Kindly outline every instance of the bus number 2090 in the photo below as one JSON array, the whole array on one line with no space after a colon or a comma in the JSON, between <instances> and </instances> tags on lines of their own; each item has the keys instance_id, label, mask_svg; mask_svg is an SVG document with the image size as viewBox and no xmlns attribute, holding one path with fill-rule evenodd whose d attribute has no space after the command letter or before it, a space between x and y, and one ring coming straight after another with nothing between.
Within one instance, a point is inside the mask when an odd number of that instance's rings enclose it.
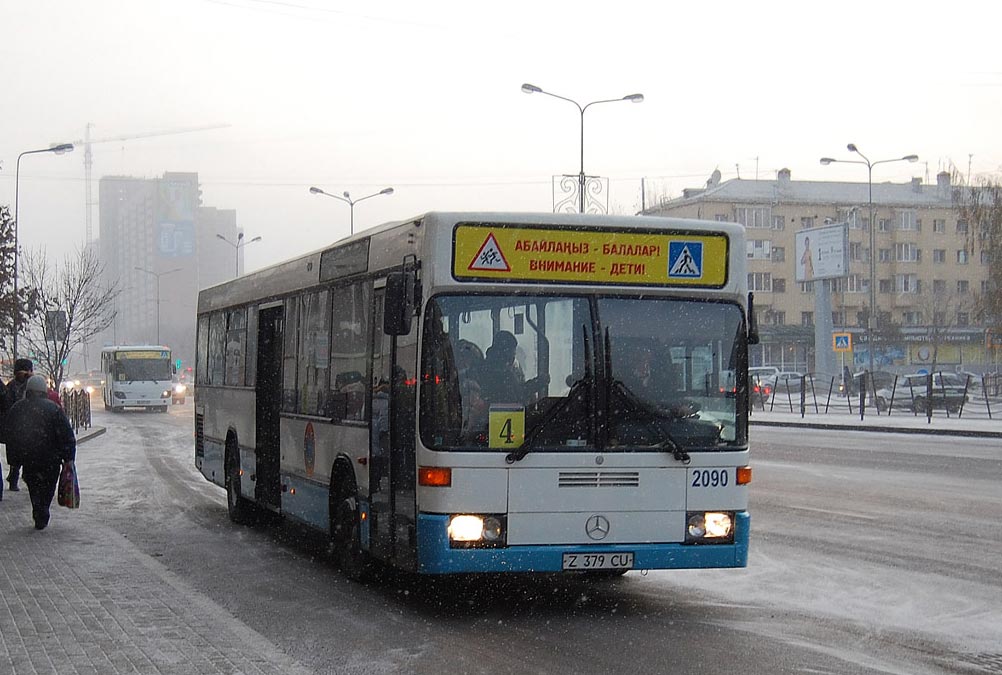
<instances>
[{"instance_id":1,"label":"bus number 2090","mask_svg":"<svg viewBox=\"0 0 1002 675\"><path fill-rule=\"evenodd\" d=\"M727 469L719 469L705 470L693 470L691 487L696 488L705 487L703 488L714 487L726 487L729 482L729 474Z\"/></svg>"}]
</instances>

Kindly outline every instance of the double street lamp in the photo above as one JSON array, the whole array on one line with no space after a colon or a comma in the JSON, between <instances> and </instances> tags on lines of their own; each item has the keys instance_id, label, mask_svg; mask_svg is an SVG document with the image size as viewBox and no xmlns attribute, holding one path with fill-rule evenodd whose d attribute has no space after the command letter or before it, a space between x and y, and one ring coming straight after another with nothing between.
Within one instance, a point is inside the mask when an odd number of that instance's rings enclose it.
<instances>
[{"instance_id":1,"label":"double street lamp","mask_svg":"<svg viewBox=\"0 0 1002 675\"><path fill-rule=\"evenodd\" d=\"M13 317L12 356L15 360L18 355L18 333L20 321L20 304L18 296L18 270L19 252L18 233L19 183L19 170L21 158L26 155L44 153L64 154L73 151L74 145L70 143L63 143L46 148L22 152L18 156L16 163L15 186L14 235L13 284L13 298L14 306Z\"/></svg>"},{"instance_id":2,"label":"double street lamp","mask_svg":"<svg viewBox=\"0 0 1002 675\"><path fill-rule=\"evenodd\" d=\"M250 243L260 241L263 237L258 236L246 241L243 232L239 232L235 243L221 234L216 233L216 237L235 248L235 277L239 275L239 255L240 247Z\"/></svg>"},{"instance_id":3,"label":"double street lamp","mask_svg":"<svg viewBox=\"0 0 1002 675\"><path fill-rule=\"evenodd\" d=\"M134 269L138 271L144 272L155 277L156 283L156 322L157 328L156 343L160 346L160 277L183 270L183 268L176 268L162 272L157 272L141 267L136 266Z\"/></svg>"},{"instance_id":4,"label":"double street lamp","mask_svg":"<svg viewBox=\"0 0 1002 675\"><path fill-rule=\"evenodd\" d=\"M349 204L350 210L350 235L353 235L353 210L355 204L364 200L381 195L391 195L395 192L391 186L383 189L378 192L353 200L348 191L343 191L343 196L339 196L325 191L317 187L310 187L308 191L312 194L319 194L334 198Z\"/></svg>"},{"instance_id":5,"label":"double street lamp","mask_svg":"<svg viewBox=\"0 0 1002 675\"><path fill-rule=\"evenodd\" d=\"M579 213L585 213L586 203L585 195L586 181L584 166L584 113L590 106L602 103L625 101L636 103L641 103L645 100L643 94L638 93L632 94L619 98L593 101L583 105L574 100L543 90L539 87L525 82L521 87L522 92L529 94L539 93L572 103L578 108L580 115L580 168L578 178L579 204Z\"/></svg>"},{"instance_id":6,"label":"double street lamp","mask_svg":"<svg viewBox=\"0 0 1002 675\"><path fill-rule=\"evenodd\" d=\"M826 157L820 158L820 163L827 166L833 163L846 163L861 164L867 166L868 172L868 203L869 225L869 287L870 295L866 326L867 346L870 373L874 372L874 353L873 330L877 312L876 301L876 264L877 252L875 242L876 223L874 214L872 172L873 167L880 164L903 161L914 162L918 161L918 155L912 154L901 157L872 161L860 152L855 144L849 143L847 147L848 151L857 154L862 160L842 160Z\"/></svg>"}]
</instances>

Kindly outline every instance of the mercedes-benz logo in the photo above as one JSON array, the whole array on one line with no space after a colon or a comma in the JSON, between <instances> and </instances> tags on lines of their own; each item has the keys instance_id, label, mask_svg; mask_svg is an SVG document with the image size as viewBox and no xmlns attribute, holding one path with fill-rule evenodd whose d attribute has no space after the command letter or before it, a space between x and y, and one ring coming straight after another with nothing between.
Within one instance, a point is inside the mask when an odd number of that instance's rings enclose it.
<instances>
[{"instance_id":1,"label":"mercedes-benz logo","mask_svg":"<svg viewBox=\"0 0 1002 675\"><path fill-rule=\"evenodd\" d=\"M608 535L611 528L609 520L604 515L593 515L586 520L585 529L586 533L592 540L599 540L603 539Z\"/></svg>"}]
</instances>

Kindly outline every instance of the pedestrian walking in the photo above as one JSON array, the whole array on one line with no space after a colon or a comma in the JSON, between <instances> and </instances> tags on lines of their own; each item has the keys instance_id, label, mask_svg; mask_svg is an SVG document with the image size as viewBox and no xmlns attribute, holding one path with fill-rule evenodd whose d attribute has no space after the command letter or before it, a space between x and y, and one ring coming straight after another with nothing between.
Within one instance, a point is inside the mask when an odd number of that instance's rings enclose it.
<instances>
[{"instance_id":1,"label":"pedestrian walking","mask_svg":"<svg viewBox=\"0 0 1002 675\"><path fill-rule=\"evenodd\" d=\"M11 406L4 419L4 433L9 453L12 449L23 466L23 475L32 505L32 513L36 529L41 530L47 526L50 516L50 506L55 493L62 465L75 460L76 440L68 419L61 409L47 397L48 386L44 377L33 374L26 382L24 398Z\"/></svg>"},{"instance_id":2,"label":"pedestrian walking","mask_svg":"<svg viewBox=\"0 0 1002 675\"><path fill-rule=\"evenodd\" d=\"M14 377L7 383L5 397L8 411L18 400L24 399L27 381L33 374L33 363L30 359L20 358L15 360L14 369ZM7 448L8 473L7 480L11 491L19 491L18 483L21 469L21 463L8 443Z\"/></svg>"},{"instance_id":3,"label":"pedestrian walking","mask_svg":"<svg viewBox=\"0 0 1002 675\"><path fill-rule=\"evenodd\" d=\"M7 396L7 390L6 386L0 379L0 443L5 443L3 431L3 422L9 407ZM2 462L0 462L0 502L3 498L3 482L2 478L3 474L2 466Z\"/></svg>"}]
</instances>

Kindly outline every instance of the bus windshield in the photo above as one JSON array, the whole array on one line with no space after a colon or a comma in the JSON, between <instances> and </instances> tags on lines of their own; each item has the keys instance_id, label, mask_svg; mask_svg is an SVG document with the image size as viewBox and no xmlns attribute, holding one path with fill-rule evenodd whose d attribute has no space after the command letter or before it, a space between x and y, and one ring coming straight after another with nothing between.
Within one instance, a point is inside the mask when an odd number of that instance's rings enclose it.
<instances>
[{"instance_id":1,"label":"bus windshield","mask_svg":"<svg viewBox=\"0 0 1002 675\"><path fill-rule=\"evenodd\" d=\"M120 358L115 361L113 367L115 381L170 381L172 376L169 359L135 358Z\"/></svg>"},{"instance_id":2,"label":"bus windshield","mask_svg":"<svg viewBox=\"0 0 1002 675\"><path fill-rule=\"evenodd\" d=\"M733 449L746 443L736 372L746 362L743 317L738 304L664 298L558 296L444 295L431 299L425 317L421 411L421 437L426 446L437 449L514 449L525 444L529 449L626 451L657 447L692 451Z\"/></svg>"}]
</instances>

